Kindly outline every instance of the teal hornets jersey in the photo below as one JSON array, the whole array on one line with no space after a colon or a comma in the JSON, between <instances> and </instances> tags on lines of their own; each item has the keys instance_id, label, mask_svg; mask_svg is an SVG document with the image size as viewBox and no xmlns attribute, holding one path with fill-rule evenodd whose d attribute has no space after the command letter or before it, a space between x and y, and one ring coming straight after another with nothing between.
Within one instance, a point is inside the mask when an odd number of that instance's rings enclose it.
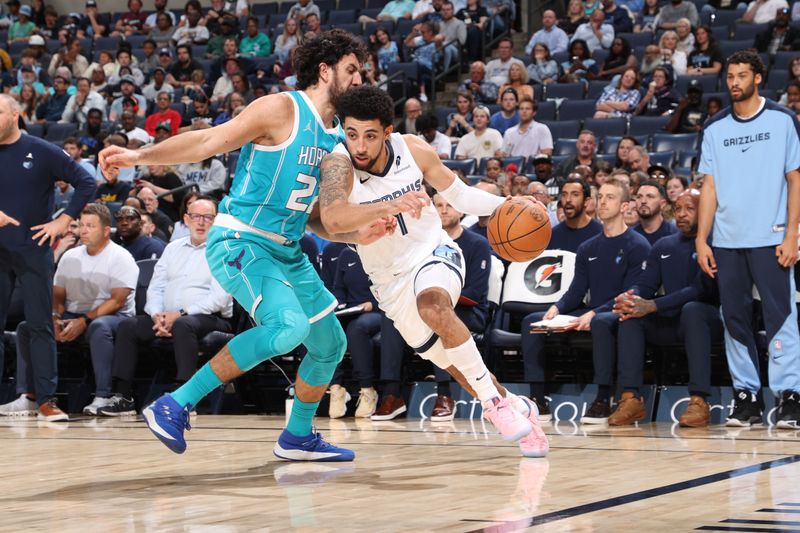
<instances>
[{"instance_id":1,"label":"teal hornets jersey","mask_svg":"<svg viewBox=\"0 0 800 533\"><path fill-rule=\"evenodd\" d=\"M288 92L294 105L294 124L290 137L278 146L266 146L250 143L242 147L230 192L220 205L220 212L229 214L244 223L261 230L281 235L290 240L299 241L305 231L307 219L318 197L321 160L339 143L344 141L344 134L337 118L332 128L326 128L314 105L303 91Z\"/></svg>"}]
</instances>

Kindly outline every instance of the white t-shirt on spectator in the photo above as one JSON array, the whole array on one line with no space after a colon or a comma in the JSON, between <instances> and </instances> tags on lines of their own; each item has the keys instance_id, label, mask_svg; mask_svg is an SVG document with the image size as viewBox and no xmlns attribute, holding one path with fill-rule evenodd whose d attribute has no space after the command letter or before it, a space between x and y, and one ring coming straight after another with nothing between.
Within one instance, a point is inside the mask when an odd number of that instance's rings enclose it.
<instances>
[{"instance_id":1,"label":"white t-shirt on spectator","mask_svg":"<svg viewBox=\"0 0 800 533\"><path fill-rule=\"evenodd\" d=\"M451 155L452 149L452 142L450 138L437 130L434 140L430 144L434 149L438 155L442 154L446 155L445 159L449 159ZM424 139L420 134L420 137Z\"/></svg>"},{"instance_id":2,"label":"white t-shirt on spectator","mask_svg":"<svg viewBox=\"0 0 800 533\"><path fill-rule=\"evenodd\" d=\"M493 59L487 63L486 68L485 79L494 83L500 88L508 82L508 73L512 64L517 63L524 69L526 69L525 64L520 60L512 56L508 61L504 62L499 58Z\"/></svg>"},{"instance_id":3,"label":"white t-shirt on spectator","mask_svg":"<svg viewBox=\"0 0 800 533\"><path fill-rule=\"evenodd\" d=\"M186 44L192 44L199 41L201 42L208 41L210 37L209 31L206 26L198 25L191 29L188 25L178 28L174 33L172 38L176 41L177 45Z\"/></svg>"},{"instance_id":4,"label":"white t-shirt on spectator","mask_svg":"<svg viewBox=\"0 0 800 533\"><path fill-rule=\"evenodd\" d=\"M135 313L135 291L138 279L139 269L130 253L115 243L110 241L98 255L91 256L87 253L85 244L65 252L58 264L54 279L54 285L66 289L65 309L68 313L85 314L110 298L112 289L121 288L133 289L117 314L132 317Z\"/></svg>"},{"instance_id":5,"label":"white t-shirt on spectator","mask_svg":"<svg viewBox=\"0 0 800 533\"><path fill-rule=\"evenodd\" d=\"M530 124L528 128L524 133L520 131L519 125L510 128L504 133L502 151L511 156L531 157L545 150L551 150L553 147L552 135L547 126L534 121Z\"/></svg>"},{"instance_id":6,"label":"white t-shirt on spectator","mask_svg":"<svg viewBox=\"0 0 800 533\"><path fill-rule=\"evenodd\" d=\"M468 159L480 159L484 157L494 157L497 150L501 149L503 142L503 137L497 129L487 128L480 136L476 136L475 130L463 136L460 140L456 148L456 157L462 156Z\"/></svg>"},{"instance_id":7,"label":"white t-shirt on spectator","mask_svg":"<svg viewBox=\"0 0 800 533\"><path fill-rule=\"evenodd\" d=\"M786 0L766 0L766 2L757 8L752 22L756 24L769 23L775 21L778 9L789 8L789 6ZM753 1L748 4L748 11L757 2Z\"/></svg>"}]
</instances>

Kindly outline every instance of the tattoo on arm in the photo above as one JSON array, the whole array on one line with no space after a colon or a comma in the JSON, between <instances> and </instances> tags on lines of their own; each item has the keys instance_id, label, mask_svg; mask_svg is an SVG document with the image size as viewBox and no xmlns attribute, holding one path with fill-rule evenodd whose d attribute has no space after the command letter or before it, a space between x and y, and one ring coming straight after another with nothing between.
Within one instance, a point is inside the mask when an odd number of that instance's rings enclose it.
<instances>
[{"instance_id":1,"label":"tattoo on arm","mask_svg":"<svg viewBox=\"0 0 800 533\"><path fill-rule=\"evenodd\" d=\"M319 197L320 207L325 208L337 201L347 201L350 181L353 171L353 166L347 157L340 154L329 154L321 161L320 172L321 180Z\"/></svg>"}]
</instances>

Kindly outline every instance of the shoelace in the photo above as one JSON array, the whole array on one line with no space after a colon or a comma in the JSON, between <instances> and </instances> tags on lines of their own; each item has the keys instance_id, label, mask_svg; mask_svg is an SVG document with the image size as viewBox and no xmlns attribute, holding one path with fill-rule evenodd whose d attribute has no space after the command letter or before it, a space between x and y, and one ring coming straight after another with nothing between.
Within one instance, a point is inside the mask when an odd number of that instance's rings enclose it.
<instances>
[{"instance_id":1,"label":"shoelace","mask_svg":"<svg viewBox=\"0 0 800 533\"><path fill-rule=\"evenodd\" d=\"M178 416L178 419L186 430L190 430L191 426L189 420L190 420L190 416L188 407L183 408ZM161 408L163 413L168 419L173 420L173 417L170 406L161 404Z\"/></svg>"}]
</instances>

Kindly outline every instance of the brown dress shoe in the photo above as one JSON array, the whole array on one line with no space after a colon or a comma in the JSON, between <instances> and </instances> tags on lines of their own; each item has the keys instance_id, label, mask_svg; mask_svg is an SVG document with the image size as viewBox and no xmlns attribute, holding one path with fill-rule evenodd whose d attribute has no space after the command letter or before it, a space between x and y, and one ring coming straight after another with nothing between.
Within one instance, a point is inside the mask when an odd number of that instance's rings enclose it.
<instances>
[{"instance_id":1,"label":"brown dress shoe","mask_svg":"<svg viewBox=\"0 0 800 533\"><path fill-rule=\"evenodd\" d=\"M633 392L624 392L621 397L619 402L615 410L608 418L608 424L615 426L630 425L645 418L646 414L644 399L637 398Z\"/></svg>"},{"instance_id":2,"label":"brown dress shoe","mask_svg":"<svg viewBox=\"0 0 800 533\"><path fill-rule=\"evenodd\" d=\"M57 405L55 398L51 398L39 406L37 419L44 420L49 422L68 421L68 415L61 410Z\"/></svg>"},{"instance_id":3,"label":"brown dress shoe","mask_svg":"<svg viewBox=\"0 0 800 533\"><path fill-rule=\"evenodd\" d=\"M370 418L376 421L384 421L391 420L406 412L406 406L402 397L400 397L393 395L386 395L383 399L378 409Z\"/></svg>"},{"instance_id":4,"label":"brown dress shoe","mask_svg":"<svg viewBox=\"0 0 800 533\"><path fill-rule=\"evenodd\" d=\"M685 411L680 417L679 421L680 427L707 427L710 423L710 406L703 397L692 395Z\"/></svg>"},{"instance_id":5,"label":"brown dress shoe","mask_svg":"<svg viewBox=\"0 0 800 533\"><path fill-rule=\"evenodd\" d=\"M454 400L449 396L439 394L437 397L436 402L432 411L431 418L431 422L443 422L452 421L454 418L456 410L456 405Z\"/></svg>"}]
</instances>

